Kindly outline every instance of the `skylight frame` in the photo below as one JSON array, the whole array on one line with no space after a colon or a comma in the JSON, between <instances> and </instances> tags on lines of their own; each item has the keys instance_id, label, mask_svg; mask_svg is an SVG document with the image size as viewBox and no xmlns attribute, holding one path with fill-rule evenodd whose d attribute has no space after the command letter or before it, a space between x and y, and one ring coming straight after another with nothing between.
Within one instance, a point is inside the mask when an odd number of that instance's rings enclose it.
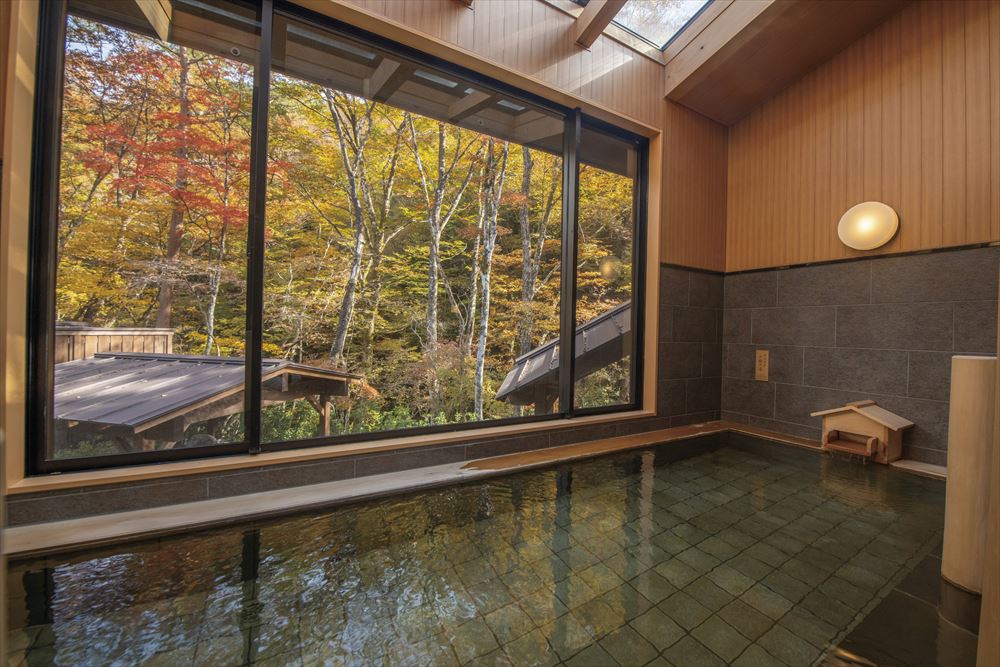
<instances>
[{"instance_id":1,"label":"skylight frame","mask_svg":"<svg viewBox=\"0 0 1000 667\"><path fill-rule=\"evenodd\" d=\"M705 0L695 13L690 16L662 45L658 44L647 37L637 32L633 29L617 21L617 16L611 20L611 24L662 53L688 29L695 20L711 6L715 0ZM585 7L586 1L572 0L578 4Z\"/></svg>"}]
</instances>

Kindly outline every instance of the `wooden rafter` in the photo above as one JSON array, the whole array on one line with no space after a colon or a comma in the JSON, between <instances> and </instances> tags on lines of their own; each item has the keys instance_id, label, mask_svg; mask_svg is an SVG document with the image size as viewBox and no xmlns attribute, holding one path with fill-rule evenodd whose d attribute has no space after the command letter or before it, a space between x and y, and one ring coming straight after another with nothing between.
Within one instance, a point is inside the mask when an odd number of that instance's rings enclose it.
<instances>
[{"instance_id":1,"label":"wooden rafter","mask_svg":"<svg viewBox=\"0 0 1000 667\"><path fill-rule=\"evenodd\" d=\"M162 40L167 41L170 35L172 18L172 6L170 0L134 0L139 8L157 35Z\"/></svg>"},{"instance_id":2,"label":"wooden rafter","mask_svg":"<svg viewBox=\"0 0 1000 667\"><path fill-rule=\"evenodd\" d=\"M364 81L364 95L374 101L385 102L410 76L415 69L410 65L389 59L384 57L371 76Z\"/></svg>"},{"instance_id":3,"label":"wooden rafter","mask_svg":"<svg viewBox=\"0 0 1000 667\"><path fill-rule=\"evenodd\" d=\"M473 91L464 97L457 100L449 106L447 113L449 120L453 122L457 122L491 105L495 102L495 96L491 93L480 91Z\"/></svg>"},{"instance_id":4,"label":"wooden rafter","mask_svg":"<svg viewBox=\"0 0 1000 667\"><path fill-rule=\"evenodd\" d=\"M627 0L590 0L582 12L576 20L575 29L575 40L577 44L586 48L590 48L599 36L608 26L624 5Z\"/></svg>"}]
</instances>

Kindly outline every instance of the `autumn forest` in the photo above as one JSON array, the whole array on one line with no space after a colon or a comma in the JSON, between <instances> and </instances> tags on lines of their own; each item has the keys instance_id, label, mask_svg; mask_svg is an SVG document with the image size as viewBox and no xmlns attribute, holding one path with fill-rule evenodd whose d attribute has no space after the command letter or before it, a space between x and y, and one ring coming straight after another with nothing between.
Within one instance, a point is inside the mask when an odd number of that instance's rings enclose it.
<instances>
[{"instance_id":1,"label":"autumn forest","mask_svg":"<svg viewBox=\"0 0 1000 667\"><path fill-rule=\"evenodd\" d=\"M365 432L531 414L532 407L497 400L497 390L519 356L559 337L563 169L561 152L540 149L450 123L392 103L375 101L275 68L271 78L268 123L263 325L263 355L322 369L341 369L357 375L347 396L333 397L333 433ZM106 327L158 327L172 330L174 354L241 357L245 354L250 157L254 68L251 59L223 57L72 15L67 24L61 143L56 302L57 320ZM576 320L581 324L629 300L632 288L634 179L585 163L580 164ZM299 399L264 407L264 439L287 440L316 436L321 413L313 402ZM629 402L628 359L620 359L576 381L577 405L611 405ZM215 436L240 440L241 421L235 414Z\"/></svg>"}]
</instances>

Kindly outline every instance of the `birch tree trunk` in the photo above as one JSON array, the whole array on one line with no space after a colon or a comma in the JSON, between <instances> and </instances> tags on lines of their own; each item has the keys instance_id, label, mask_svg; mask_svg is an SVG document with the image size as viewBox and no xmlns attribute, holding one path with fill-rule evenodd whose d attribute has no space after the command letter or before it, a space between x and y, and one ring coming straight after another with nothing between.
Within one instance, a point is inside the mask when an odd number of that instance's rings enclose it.
<instances>
[{"instance_id":1,"label":"birch tree trunk","mask_svg":"<svg viewBox=\"0 0 1000 667\"><path fill-rule=\"evenodd\" d=\"M533 260L531 227L530 223L531 201L531 186L533 166L533 160L528 146L522 146L522 158L521 201L519 217L522 252L522 277L521 294L522 308L521 319L519 323L519 356L527 353L531 347L531 338L533 327L533 315L531 305L534 297Z\"/></svg>"},{"instance_id":2,"label":"birch tree trunk","mask_svg":"<svg viewBox=\"0 0 1000 667\"><path fill-rule=\"evenodd\" d=\"M519 326L518 354L522 355L531 350L534 331L534 315L533 304L540 288L545 285L554 272L540 279L541 266L548 234L548 228L555 205L558 180L553 179L547 194L543 211L534 230L531 219L531 188L534 163L528 148L522 148L524 161L521 188L522 201L519 213L522 253L522 275L521 298L522 316Z\"/></svg>"},{"instance_id":3,"label":"birch tree trunk","mask_svg":"<svg viewBox=\"0 0 1000 667\"><path fill-rule=\"evenodd\" d=\"M224 225L220 234L219 249L213 270L209 277L209 294L205 312L206 324L206 342L204 352L206 356L211 355L213 346L217 347L215 339L215 317L222 278L223 266L225 259L227 240L227 232Z\"/></svg>"},{"instance_id":4,"label":"birch tree trunk","mask_svg":"<svg viewBox=\"0 0 1000 667\"><path fill-rule=\"evenodd\" d=\"M347 180L347 193L350 204L352 228L354 236L351 251L351 263L338 317L338 321L329 355L332 364L339 367L344 366L344 350L356 300L357 288L361 271L365 243L364 238L364 212L359 174L365 167L365 147L371 125L373 103L365 103L365 113L359 118L350 107L352 103L349 99L338 105L331 90L324 88L323 93L336 131ZM351 130L351 149L348 148L347 130ZM345 120L351 127L345 127Z\"/></svg>"},{"instance_id":5,"label":"birch tree trunk","mask_svg":"<svg viewBox=\"0 0 1000 667\"><path fill-rule=\"evenodd\" d=\"M447 159L446 125L442 122L437 122L436 175L428 174L420 154L418 136L411 116L407 116L406 121L410 130L411 144L425 199L429 237L428 284L424 349L427 354L437 350L439 321L438 312L438 301L440 266L440 244L443 232L459 205L475 168L473 159L461 184L451 195L451 204L446 206L447 186L454 171L476 141L475 136L463 146L461 130L457 130L454 153Z\"/></svg>"},{"instance_id":6,"label":"birch tree trunk","mask_svg":"<svg viewBox=\"0 0 1000 667\"><path fill-rule=\"evenodd\" d=\"M483 202L485 207L483 222L482 267L480 280L481 286L481 310L479 320L479 334L477 347L474 384L475 388L474 411L477 420L483 420L483 383L486 347L489 327L491 274L493 254L497 236L497 220L509 153L509 144L504 141L499 158L494 155L494 141L491 137L488 142L484 172L485 181Z\"/></svg>"}]
</instances>

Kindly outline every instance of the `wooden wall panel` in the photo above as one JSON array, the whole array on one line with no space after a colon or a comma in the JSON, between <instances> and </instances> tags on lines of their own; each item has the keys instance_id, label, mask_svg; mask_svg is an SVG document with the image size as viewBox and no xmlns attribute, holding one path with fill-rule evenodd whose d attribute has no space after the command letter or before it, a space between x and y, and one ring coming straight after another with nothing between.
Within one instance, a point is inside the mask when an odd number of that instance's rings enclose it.
<instances>
[{"instance_id":1,"label":"wooden wall panel","mask_svg":"<svg viewBox=\"0 0 1000 667\"><path fill-rule=\"evenodd\" d=\"M877 254L1000 241L1000 0L915 1L886 22L764 104L729 130L726 270L734 271L844 258L863 254L844 247L836 237L836 224L841 214L855 203L874 198L895 207L901 218L900 234Z\"/></svg>"},{"instance_id":2,"label":"wooden wall panel","mask_svg":"<svg viewBox=\"0 0 1000 667\"><path fill-rule=\"evenodd\" d=\"M608 37L601 35L589 50L574 43L574 17L540 0L490 0L473 2L472 10L456 0L341 0L438 40L446 41L496 63L663 132L663 183L652 185L661 187L660 234L661 260L669 263L721 271L725 266L726 128L662 97L663 65Z\"/></svg>"},{"instance_id":3,"label":"wooden wall panel","mask_svg":"<svg viewBox=\"0 0 1000 667\"><path fill-rule=\"evenodd\" d=\"M664 129L663 227L660 236L662 260L675 264L722 271L725 263L725 249L727 132L725 127L672 102L667 102Z\"/></svg>"}]
</instances>

